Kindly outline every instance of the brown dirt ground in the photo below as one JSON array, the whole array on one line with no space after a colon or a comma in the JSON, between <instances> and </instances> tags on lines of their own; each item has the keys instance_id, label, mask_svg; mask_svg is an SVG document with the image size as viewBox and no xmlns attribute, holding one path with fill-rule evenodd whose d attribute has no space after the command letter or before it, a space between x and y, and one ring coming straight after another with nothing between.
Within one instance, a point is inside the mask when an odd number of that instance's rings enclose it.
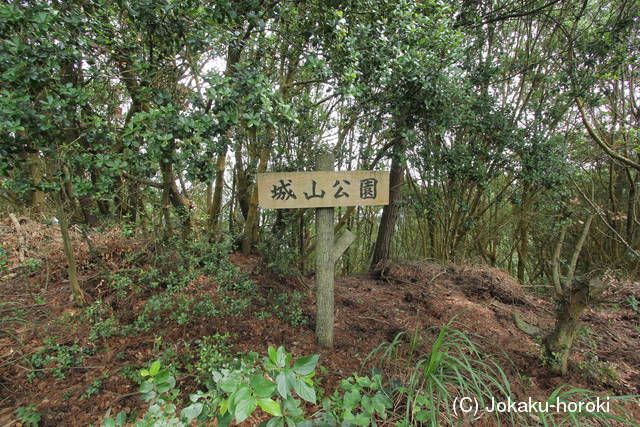
<instances>
[{"instance_id":1,"label":"brown dirt ground","mask_svg":"<svg viewBox=\"0 0 640 427\"><path fill-rule=\"evenodd\" d=\"M200 336L231 332L236 351L253 350L265 355L267 347L283 345L296 356L318 353L328 372L321 385L328 392L333 390L339 380L365 368L362 364L366 356L382 343L391 341L400 331L411 335L416 329L433 338L437 327L453 322L452 327L473 334L486 353L497 359L507 375L517 398L544 399L555 388L566 383L613 395L640 394L640 316L624 303L631 294L640 300L640 283L615 282L605 307L588 310L583 317L583 324L594 332L577 340L569 374L566 378L551 376L541 363L539 344L514 326L513 315L517 311L523 319L547 332L553 325L553 304L526 291L519 283L505 272L483 266L461 266L430 263L391 264L380 278L358 275L338 278L335 285L335 347L331 352L320 348L314 342L313 324L294 328L274 317L264 322L251 316L180 326L171 321L171 328L162 331L164 343L171 343L179 355ZM88 328L61 322L60 315L72 319L82 311L70 303L64 257L57 231L22 218L26 256L40 259L44 267L30 274L17 268L17 250L13 251L8 275L0 279L0 425L19 425L14 411L17 407L35 404L45 426L99 424L106 413L113 414L143 405L136 395L137 385L117 374L124 364L141 367L158 356L153 334L108 338L92 344L88 340ZM57 336L57 342L97 347L96 353L85 358L82 364L69 370L65 379L59 380L47 373L29 383L27 376L31 371L25 358L36 352L50 335ZM254 279L261 293L297 290L305 293L305 314L312 320L316 308L311 290L312 276L283 280L263 268L260 257L232 254L229 259ZM125 239L117 229L90 236L103 266L112 271L128 268L126 256L151 250L141 240ZM83 287L91 298L113 299L96 267L96 261L77 230L73 234ZM580 367L590 353L614 367L619 378L596 378ZM135 308L143 305L150 294L142 293L114 305L122 320ZM18 248L18 237L9 221L0 223L0 242L7 248ZM203 275L194 281L193 292L215 293L215 280ZM80 398L89 384L107 372L102 392L90 398ZM178 377L178 385L182 391L196 390L193 378ZM22 310L16 321L14 307ZM254 417L247 425L255 424L259 417ZM631 409L640 417L640 410L636 407Z\"/></svg>"}]
</instances>

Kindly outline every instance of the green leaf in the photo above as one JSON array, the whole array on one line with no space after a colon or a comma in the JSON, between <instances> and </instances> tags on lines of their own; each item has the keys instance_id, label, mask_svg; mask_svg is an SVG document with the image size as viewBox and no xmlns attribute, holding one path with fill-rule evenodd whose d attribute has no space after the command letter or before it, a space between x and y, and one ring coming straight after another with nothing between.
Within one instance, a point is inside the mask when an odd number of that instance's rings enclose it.
<instances>
[{"instance_id":1,"label":"green leaf","mask_svg":"<svg viewBox=\"0 0 640 427\"><path fill-rule=\"evenodd\" d=\"M271 415L276 416L282 416L281 408L279 402L275 401L270 398L265 399L257 399L258 404L262 410Z\"/></svg>"},{"instance_id":2,"label":"green leaf","mask_svg":"<svg viewBox=\"0 0 640 427\"><path fill-rule=\"evenodd\" d=\"M157 375L159 371L161 366L161 361L159 360L157 360L152 363L152 364L149 371L149 375L153 376Z\"/></svg>"},{"instance_id":3,"label":"green leaf","mask_svg":"<svg viewBox=\"0 0 640 427\"><path fill-rule=\"evenodd\" d=\"M157 385L157 389L158 393L164 393L172 389L175 385L175 379L173 376L169 376L166 381L161 384Z\"/></svg>"},{"instance_id":4,"label":"green leaf","mask_svg":"<svg viewBox=\"0 0 640 427\"><path fill-rule=\"evenodd\" d=\"M315 389L307 384L303 381L297 378L293 383L293 387L298 396L304 400L311 403L316 403L316 396Z\"/></svg>"},{"instance_id":5,"label":"green leaf","mask_svg":"<svg viewBox=\"0 0 640 427\"><path fill-rule=\"evenodd\" d=\"M164 370L155 375L154 381L156 384L160 384L164 383L168 381L170 376L171 376L170 372L168 370Z\"/></svg>"},{"instance_id":6,"label":"green leaf","mask_svg":"<svg viewBox=\"0 0 640 427\"><path fill-rule=\"evenodd\" d=\"M238 388L240 384L239 383L235 377L226 377L218 383L218 387L223 391L230 394L235 392Z\"/></svg>"},{"instance_id":7,"label":"green leaf","mask_svg":"<svg viewBox=\"0 0 640 427\"><path fill-rule=\"evenodd\" d=\"M276 355L277 359L276 363L278 367L284 367L286 363L287 354L286 351L283 346L280 346L277 351Z\"/></svg>"},{"instance_id":8,"label":"green leaf","mask_svg":"<svg viewBox=\"0 0 640 427\"><path fill-rule=\"evenodd\" d=\"M352 390L352 391L345 393L343 399L343 404L345 408L350 408L348 409L356 408L358 405L360 401L361 397L360 393L356 390Z\"/></svg>"},{"instance_id":9,"label":"green leaf","mask_svg":"<svg viewBox=\"0 0 640 427\"><path fill-rule=\"evenodd\" d=\"M229 399L223 399L219 406L219 411L221 415L225 415L229 408Z\"/></svg>"},{"instance_id":10,"label":"green leaf","mask_svg":"<svg viewBox=\"0 0 640 427\"><path fill-rule=\"evenodd\" d=\"M101 425L101 427L116 427L117 425L115 420L111 418L108 418L104 419Z\"/></svg>"},{"instance_id":11,"label":"green leaf","mask_svg":"<svg viewBox=\"0 0 640 427\"><path fill-rule=\"evenodd\" d=\"M276 380L277 388L278 392L282 398L286 399L289 394L289 387L287 379L284 372L280 372L276 378Z\"/></svg>"},{"instance_id":12,"label":"green leaf","mask_svg":"<svg viewBox=\"0 0 640 427\"><path fill-rule=\"evenodd\" d=\"M280 426L284 425L282 421L282 418L278 417L276 418L271 418L265 425L265 427L273 427Z\"/></svg>"},{"instance_id":13,"label":"green leaf","mask_svg":"<svg viewBox=\"0 0 640 427\"><path fill-rule=\"evenodd\" d=\"M187 419L189 422L199 416L203 409L203 404L201 403L195 403L185 408L181 411L181 416Z\"/></svg>"},{"instance_id":14,"label":"green leaf","mask_svg":"<svg viewBox=\"0 0 640 427\"><path fill-rule=\"evenodd\" d=\"M236 401L236 405L234 413L235 418L237 423L239 424L249 417L253 413L257 406L257 400L252 396L248 396L247 398Z\"/></svg>"},{"instance_id":15,"label":"green leaf","mask_svg":"<svg viewBox=\"0 0 640 427\"><path fill-rule=\"evenodd\" d=\"M153 383L146 381L141 384L138 391L142 393L146 393L151 391L152 389L153 391Z\"/></svg>"},{"instance_id":16,"label":"green leaf","mask_svg":"<svg viewBox=\"0 0 640 427\"><path fill-rule=\"evenodd\" d=\"M296 373L300 375L307 375L313 372L317 364L319 359L319 355L308 355L310 356L305 356L298 359L294 362L293 368Z\"/></svg>"},{"instance_id":17,"label":"green leaf","mask_svg":"<svg viewBox=\"0 0 640 427\"><path fill-rule=\"evenodd\" d=\"M127 415L125 411L120 411L122 412L119 412L115 419L116 425L119 426L124 426L126 422Z\"/></svg>"},{"instance_id":18,"label":"green leaf","mask_svg":"<svg viewBox=\"0 0 640 427\"><path fill-rule=\"evenodd\" d=\"M270 359L273 364L277 365L277 354L275 349L273 346L269 346L268 349L268 354Z\"/></svg>"},{"instance_id":19,"label":"green leaf","mask_svg":"<svg viewBox=\"0 0 640 427\"><path fill-rule=\"evenodd\" d=\"M272 381L268 380L259 374L251 375L250 382L256 396L262 398L270 397L276 388L276 384Z\"/></svg>"},{"instance_id":20,"label":"green leaf","mask_svg":"<svg viewBox=\"0 0 640 427\"><path fill-rule=\"evenodd\" d=\"M158 394L154 391L149 391L151 392L144 393L140 395L141 399L146 402L148 402L154 399L157 395Z\"/></svg>"}]
</instances>

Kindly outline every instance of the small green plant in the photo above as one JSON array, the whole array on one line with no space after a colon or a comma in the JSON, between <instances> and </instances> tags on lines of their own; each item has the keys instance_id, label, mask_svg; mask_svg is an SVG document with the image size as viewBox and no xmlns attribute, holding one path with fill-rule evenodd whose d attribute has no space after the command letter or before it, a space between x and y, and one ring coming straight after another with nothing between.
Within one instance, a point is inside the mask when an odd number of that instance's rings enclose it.
<instances>
[{"instance_id":1,"label":"small green plant","mask_svg":"<svg viewBox=\"0 0 640 427\"><path fill-rule=\"evenodd\" d=\"M98 394L102 391L103 383L104 382L100 379L96 379L86 388L84 393L80 396L81 399L85 399Z\"/></svg>"},{"instance_id":2,"label":"small green plant","mask_svg":"<svg viewBox=\"0 0 640 427\"><path fill-rule=\"evenodd\" d=\"M26 426L33 427L37 427L41 419L41 416L34 404L31 405L17 408L15 412L20 419L21 423Z\"/></svg>"},{"instance_id":3,"label":"small green plant","mask_svg":"<svg viewBox=\"0 0 640 427\"><path fill-rule=\"evenodd\" d=\"M509 382L502 369L482 352L468 335L445 326L440 328L434 342L429 348L422 338L422 334L417 331L410 338L404 333L398 334L392 342L378 347L365 361L377 359L377 366L384 372L389 371L394 372L399 381L389 393L395 402L403 402L397 406L402 409L397 425L406 426L418 424L436 425L445 424L456 424L456 417L452 410L455 396L474 396L481 406L486 404L493 398L505 400L512 395ZM509 418L517 415L508 414Z\"/></svg>"},{"instance_id":4,"label":"small green plant","mask_svg":"<svg viewBox=\"0 0 640 427\"><path fill-rule=\"evenodd\" d=\"M27 375L27 379L30 381L40 375L42 371L50 370L54 377L60 379L65 379L67 370L82 363L84 359L85 355L90 355L94 353L93 349L79 346L78 344L66 345L57 344L54 337L48 337L45 342L45 345L35 353L30 356L29 361L33 371ZM48 367L53 364L51 368Z\"/></svg>"},{"instance_id":5,"label":"small green plant","mask_svg":"<svg viewBox=\"0 0 640 427\"><path fill-rule=\"evenodd\" d=\"M282 278L298 273L297 269L299 257L298 250L290 245L283 239L268 232L258 245L258 249L262 255L267 269Z\"/></svg>"},{"instance_id":6,"label":"small green plant","mask_svg":"<svg viewBox=\"0 0 640 427\"><path fill-rule=\"evenodd\" d=\"M115 291L117 299L122 299L126 297L130 291L134 290L133 280L129 277L117 274L114 274L109 277L109 287ZM138 286L138 291L140 290Z\"/></svg>"},{"instance_id":7,"label":"small green plant","mask_svg":"<svg viewBox=\"0 0 640 427\"><path fill-rule=\"evenodd\" d=\"M3 245L0 244L0 275L6 272L9 264L9 255L6 249Z\"/></svg>"},{"instance_id":8,"label":"small green plant","mask_svg":"<svg viewBox=\"0 0 640 427\"><path fill-rule=\"evenodd\" d=\"M96 341L102 338L107 338L119 334L121 330L121 326L112 311L111 307L100 299L97 299L94 303L85 308L84 317L92 326L89 333L89 341Z\"/></svg>"},{"instance_id":9,"label":"small green plant","mask_svg":"<svg viewBox=\"0 0 640 427\"><path fill-rule=\"evenodd\" d=\"M197 402L185 407L178 415L176 406L174 402L180 391L175 388L176 380L169 369L163 369L161 360L156 360L150 364L148 368L140 369L139 376L144 379L139 387L139 391L143 400L151 405L141 420L137 421L136 426L147 427L162 425L189 425L191 421L199 416L202 411L203 405ZM114 419L108 418L103 421L102 426L111 427L124 426L126 422L126 413L122 412Z\"/></svg>"},{"instance_id":10,"label":"small green plant","mask_svg":"<svg viewBox=\"0 0 640 427\"><path fill-rule=\"evenodd\" d=\"M271 313L267 311L261 311L263 310L255 312L255 317L260 320L265 320L270 318L273 317Z\"/></svg>"},{"instance_id":11,"label":"small green plant","mask_svg":"<svg viewBox=\"0 0 640 427\"><path fill-rule=\"evenodd\" d=\"M24 261L23 265L29 272L33 272L37 271L41 268L42 264L42 261L38 259L33 258L29 258Z\"/></svg>"},{"instance_id":12,"label":"small green plant","mask_svg":"<svg viewBox=\"0 0 640 427\"><path fill-rule=\"evenodd\" d=\"M125 411L121 411L114 419L112 418L106 418L101 425L103 427L123 427L126 425L127 419L127 415Z\"/></svg>"},{"instance_id":13,"label":"small green plant","mask_svg":"<svg viewBox=\"0 0 640 427\"><path fill-rule=\"evenodd\" d=\"M629 304L629 305L633 311L640 314L640 302L636 299L635 295L630 295L627 300Z\"/></svg>"},{"instance_id":14,"label":"small green plant","mask_svg":"<svg viewBox=\"0 0 640 427\"><path fill-rule=\"evenodd\" d=\"M300 326L307 325L309 321L308 317L304 314L301 302L304 296L299 291L295 291L290 295L283 293L274 297L273 308L277 317L292 326Z\"/></svg>"},{"instance_id":15,"label":"small green plant","mask_svg":"<svg viewBox=\"0 0 640 427\"><path fill-rule=\"evenodd\" d=\"M124 223L121 230L121 235L126 238L132 237L135 233L135 223L131 222L124 222Z\"/></svg>"},{"instance_id":16,"label":"small green plant","mask_svg":"<svg viewBox=\"0 0 640 427\"><path fill-rule=\"evenodd\" d=\"M196 341L198 348L198 354L195 365L195 369L200 379L206 383L211 377L213 373L221 369L234 367L234 363L238 359L234 359L231 353L232 346L228 343L229 334L215 334L211 336L206 336Z\"/></svg>"},{"instance_id":17,"label":"small green plant","mask_svg":"<svg viewBox=\"0 0 640 427\"><path fill-rule=\"evenodd\" d=\"M120 367L119 375L123 378L127 379L138 384L142 382L143 378L140 374L140 370L131 365L124 365L121 369Z\"/></svg>"},{"instance_id":18,"label":"small green plant","mask_svg":"<svg viewBox=\"0 0 640 427\"><path fill-rule=\"evenodd\" d=\"M583 372L586 376L598 382L615 381L619 380L619 375L615 368L611 363L602 360L592 351L584 352L585 360L581 361L577 364L579 370Z\"/></svg>"},{"instance_id":19,"label":"small green plant","mask_svg":"<svg viewBox=\"0 0 640 427\"><path fill-rule=\"evenodd\" d=\"M336 390L330 398L325 398L323 402L324 414L321 420L331 425L337 425L341 422L350 425L369 426L375 418L386 420L388 416L387 410L393 406L391 399L386 393L382 385L382 377L379 373L370 378L355 375L340 382L340 391Z\"/></svg>"},{"instance_id":20,"label":"small green plant","mask_svg":"<svg viewBox=\"0 0 640 427\"><path fill-rule=\"evenodd\" d=\"M213 373L213 377L217 398L209 401L215 403L219 425L227 425L233 421L239 424L248 418L258 407L274 417L266 424L270 426L296 425L305 421L304 412L300 406L300 399L316 404L316 392L312 382L319 356L315 355L306 356L293 361L291 355L283 347L275 348L269 347L267 356L260 367L249 365L241 364L240 368L231 370L223 369Z\"/></svg>"}]
</instances>

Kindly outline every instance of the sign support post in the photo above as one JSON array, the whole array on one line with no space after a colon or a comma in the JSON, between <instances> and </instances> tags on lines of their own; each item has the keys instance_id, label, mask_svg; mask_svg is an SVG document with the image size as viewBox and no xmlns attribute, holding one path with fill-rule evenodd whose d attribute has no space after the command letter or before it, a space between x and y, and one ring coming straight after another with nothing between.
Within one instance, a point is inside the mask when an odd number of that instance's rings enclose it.
<instances>
[{"instance_id":1,"label":"sign support post","mask_svg":"<svg viewBox=\"0 0 640 427\"><path fill-rule=\"evenodd\" d=\"M336 261L355 239L355 235L346 229L336 241L334 234L334 207L339 206L372 206L388 204L389 194L389 171L334 171L334 155L327 151L318 155L315 172L288 172L260 173L257 176L258 195L260 207L267 209L283 209L316 208L316 276L315 280L316 300L316 339L319 345L326 348L332 348L334 335L334 278Z\"/></svg>"},{"instance_id":2,"label":"sign support post","mask_svg":"<svg viewBox=\"0 0 640 427\"><path fill-rule=\"evenodd\" d=\"M316 286L316 338L320 346L330 349L333 345L334 307L334 277L335 263L333 258L334 238L334 207L316 208L316 230L317 234L316 253L316 274L315 278ZM321 171L334 171L334 155L329 152L324 152L318 155L316 170Z\"/></svg>"}]
</instances>

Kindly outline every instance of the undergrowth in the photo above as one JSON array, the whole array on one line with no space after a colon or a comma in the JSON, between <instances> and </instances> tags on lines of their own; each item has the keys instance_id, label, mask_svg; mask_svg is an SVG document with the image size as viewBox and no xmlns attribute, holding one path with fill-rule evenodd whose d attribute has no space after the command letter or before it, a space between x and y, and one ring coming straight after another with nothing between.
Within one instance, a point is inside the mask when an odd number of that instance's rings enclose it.
<instances>
[{"instance_id":1,"label":"undergrowth","mask_svg":"<svg viewBox=\"0 0 640 427\"><path fill-rule=\"evenodd\" d=\"M141 397L151 405L140 418L127 420L126 413L105 420L102 426L120 426L132 421L137 426L168 425L189 425L215 422L219 427L250 420L264 426L292 426L461 425L475 422L484 417L492 417L493 425L633 425L633 421L621 406L612 405L612 412L579 410L563 412L544 411L499 413L466 413L456 406L462 396L475 399L480 408L489 408L492 401L515 400L506 375L502 368L482 352L471 336L445 326L440 329L434 342L428 347L418 331L411 336L399 333L392 342L379 346L364 362L375 367L370 376L355 374L343 380L332 394L325 396L316 372L320 356L310 355L295 359L282 347L276 349L270 346L265 357L261 358L254 352L232 355L227 335L206 336L198 342L197 359L189 368L206 388L181 399L175 378L178 373L159 360L139 372ZM599 396L586 390L563 386L549 394L547 402L585 402L594 400ZM622 396L610 400L628 400L633 396Z\"/></svg>"}]
</instances>

